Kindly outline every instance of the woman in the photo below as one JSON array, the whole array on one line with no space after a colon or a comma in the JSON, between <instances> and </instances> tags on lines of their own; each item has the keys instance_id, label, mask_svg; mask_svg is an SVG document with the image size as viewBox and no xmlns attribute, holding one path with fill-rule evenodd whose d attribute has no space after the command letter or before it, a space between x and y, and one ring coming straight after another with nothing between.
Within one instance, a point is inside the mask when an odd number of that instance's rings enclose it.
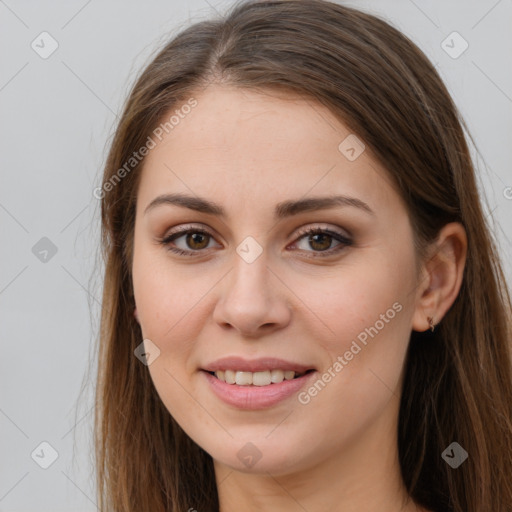
<instances>
[{"instance_id":1,"label":"woman","mask_svg":"<svg viewBox=\"0 0 512 512\"><path fill-rule=\"evenodd\" d=\"M165 511L300 510L472 512L512 510L512 391L510 338L510 299L494 244L480 201L461 119L437 72L414 44L386 22L351 8L316 0L240 2L222 19L197 23L177 35L142 72L127 101L109 153L101 189L105 273L97 391L96 438L100 508L109 511Z\"/></svg>"}]
</instances>

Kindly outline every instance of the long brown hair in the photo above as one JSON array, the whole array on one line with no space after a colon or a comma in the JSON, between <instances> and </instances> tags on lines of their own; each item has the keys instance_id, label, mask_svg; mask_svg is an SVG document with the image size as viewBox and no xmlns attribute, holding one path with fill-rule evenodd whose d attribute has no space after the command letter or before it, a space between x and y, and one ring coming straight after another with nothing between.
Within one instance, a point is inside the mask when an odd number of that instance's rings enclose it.
<instances>
[{"instance_id":1,"label":"long brown hair","mask_svg":"<svg viewBox=\"0 0 512 512\"><path fill-rule=\"evenodd\" d=\"M405 365L398 429L398 452L404 484L415 503L434 511L473 512L510 512L512 508L512 434L511 301L488 220L483 210L476 183L475 172L464 134L465 125L438 73L418 47L392 26L375 16L322 0L238 1L224 17L196 23L175 36L140 74L127 100L112 141L104 172L101 195L102 249L105 267L96 395L95 438L98 494L100 510L116 512L219 510L212 458L193 442L175 422L158 397L146 367L132 354L143 336L133 316L134 302L131 275L131 257L138 182L144 160L119 173L156 127L164 115L214 82L259 90L280 88L326 106L362 140L386 169L407 204L419 256L447 222L458 221L465 227L469 243L462 286L455 302L432 334L412 332ZM469 458L455 470L440 455L454 440L468 452Z\"/></svg>"}]
</instances>

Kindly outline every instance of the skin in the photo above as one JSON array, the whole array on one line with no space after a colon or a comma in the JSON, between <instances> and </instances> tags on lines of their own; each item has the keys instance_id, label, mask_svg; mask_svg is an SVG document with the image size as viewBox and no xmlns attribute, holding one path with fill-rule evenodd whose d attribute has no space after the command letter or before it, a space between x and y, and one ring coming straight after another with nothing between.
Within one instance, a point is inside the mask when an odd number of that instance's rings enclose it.
<instances>
[{"instance_id":1,"label":"skin","mask_svg":"<svg viewBox=\"0 0 512 512\"><path fill-rule=\"evenodd\" d=\"M454 223L444 227L426 262L419 262L413 246L413 234L406 207L383 167L373 157L368 147L355 161L349 161L337 147L351 132L324 107L310 100L275 92L256 92L217 84L195 95L198 105L147 155L138 191L132 271L137 315L144 336L159 347L160 354L148 368L158 393L170 413L192 439L213 457L221 511L248 510L405 512L423 510L409 499L400 476L396 434L403 364L411 330L428 330L428 315L438 324L455 299L461 284L467 241L462 226ZM270 355L315 367L319 377L348 350L358 335L378 320L397 302L403 307L324 388L305 405L295 395L265 410L240 410L224 403L212 392L200 368L221 357L236 355L251 359ZM343 193L366 202L373 214L352 206L339 206L275 221L272 210L281 201ZM226 219L168 204L145 210L157 195L177 192L205 197L226 209ZM195 242L185 235L173 241L175 247L198 253L191 257L175 255L158 242L175 227L191 225L208 230L212 236ZM300 227L323 227L352 237L353 243L345 246L333 238L315 243L297 234ZM253 237L264 251L254 262L248 264L235 250L247 236ZM250 441L262 455L258 462L249 468L236 455ZM322 258L321 247L327 247L331 255Z\"/></svg>"}]
</instances>

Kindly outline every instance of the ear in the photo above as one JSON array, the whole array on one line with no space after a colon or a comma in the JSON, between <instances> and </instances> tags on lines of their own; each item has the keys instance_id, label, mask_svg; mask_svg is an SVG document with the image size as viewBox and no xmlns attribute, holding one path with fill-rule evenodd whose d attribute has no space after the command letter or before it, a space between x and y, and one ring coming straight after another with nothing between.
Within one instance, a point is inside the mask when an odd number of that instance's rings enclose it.
<instances>
[{"instance_id":1,"label":"ear","mask_svg":"<svg viewBox=\"0 0 512 512\"><path fill-rule=\"evenodd\" d=\"M140 324L136 307L134 309L134 317L137 322L138 323Z\"/></svg>"},{"instance_id":2,"label":"ear","mask_svg":"<svg viewBox=\"0 0 512 512\"><path fill-rule=\"evenodd\" d=\"M436 240L432 245L422 267L416 295L416 305L412 320L412 328L416 331L425 331L430 327L428 317L432 317L434 324L438 324L455 301L461 286L467 251L467 237L464 227L459 223L454 222L445 225L440 231Z\"/></svg>"}]
</instances>

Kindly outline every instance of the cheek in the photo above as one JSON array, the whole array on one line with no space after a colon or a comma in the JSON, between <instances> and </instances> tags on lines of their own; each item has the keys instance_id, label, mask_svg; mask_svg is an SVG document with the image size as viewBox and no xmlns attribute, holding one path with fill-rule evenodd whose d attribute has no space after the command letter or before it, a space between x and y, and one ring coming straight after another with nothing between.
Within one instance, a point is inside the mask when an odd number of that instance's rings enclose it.
<instances>
[{"instance_id":1,"label":"cheek","mask_svg":"<svg viewBox=\"0 0 512 512\"><path fill-rule=\"evenodd\" d=\"M137 310L144 336L161 340L163 334L170 329L180 316L185 314L189 295L186 283L179 273L173 272L166 257L164 248L150 244L145 238L144 233L138 236L136 231L132 270L134 293Z\"/></svg>"},{"instance_id":2,"label":"cheek","mask_svg":"<svg viewBox=\"0 0 512 512\"><path fill-rule=\"evenodd\" d=\"M382 258L380 263L364 267L364 273L355 268L315 290L316 305L312 306L320 318L335 334L324 329L327 334L315 339L329 359L319 373L319 379L298 396L301 410L306 414L310 411L314 418L313 423L322 432L323 440L318 440L318 451L350 442L376 422L386 410L398 406L399 389L400 379L409 338L411 309L406 302L410 284L405 267L400 270L397 265L383 263ZM297 425L297 437L304 435ZM309 438L303 442L311 443Z\"/></svg>"},{"instance_id":3,"label":"cheek","mask_svg":"<svg viewBox=\"0 0 512 512\"><path fill-rule=\"evenodd\" d=\"M365 404L366 413L376 412L391 397L393 392L398 393L399 382L410 335L413 309L410 304L414 285L414 261L411 253L404 251L400 254L390 251L387 256L381 252L368 255L366 262L361 260L351 268L340 271L339 275L328 281L322 281L320 286L315 287L315 293L309 296L313 302L307 302L330 331L322 330L327 335L315 338L329 358L324 369L325 377L330 382L326 386L330 391L321 391L316 399L315 390L303 397L305 402L310 398L318 403L325 402L325 408L319 408L320 414L326 416L325 421L333 421L334 412L327 404L332 401L354 405L355 409L350 407L344 414L362 414L357 404Z\"/></svg>"},{"instance_id":4,"label":"cheek","mask_svg":"<svg viewBox=\"0 0 512 512\"><path fill-rule=\"evenodd\" d=\"M157 345L161 352L159 360L164 363L169 370L183 375L187 372L193 371L191 356L208 318L206 311L209 293L214 287L219 278L218 273L203 270L200 277L194 265L177 265L169 259L162 248L138 247L135 252L132 271L135 300L143 336Z\"/></svg>"},{"instance_id":5,"label":"cheek","mask_svg":"<svg viewBox=\"0 0 512 512\"><path fill-rule=\"evenodd\" d=\"M397 330L404 322L408 324L408 311L407 304L411 297L410 291L413 284L411 268L405 264L386 262L382 261L341 270L338 278L322 282L321 286L316 286L312 307L319 312L319 316L335 335L329 337L329 352L338 354L350 348L352 340L358 340L362 343L378 335L382 338L394 338L387 335Z\"/></svg>"},{"instance_id":6,"label":"cheek","mask_svg":"<svg viewBox=\"0 0 512 512\"><path fill-rule=\"evenodd\" d=\"M133 273L134 293L139 318L144 337L149 338L160 346L166 340L174 338L181 340L181 336L177 338L178 333L186 327L186 331L191 334L194 328L194 323L189 321L188 315L193 315L193 308L198 299L198 292L191 284L190 280L186 279L175 273L171 273L164 265L153 265L148 268L139 267L134 263Z\"/></svg>"},{"instance_id":7,"label":"cheek","mask_svg":"<svg viewBox=\"0 0 512 512\"><path fill-rule=\"evenodd\" d=\"M147 367L157 392L167 409L178 423L185 426L189 424L190 411L195 410L196 404L191 398L190 376L194 369L191 365L194 349L202 327L202 321L198 319L202 315L201 299L211 287L205 279L194 283L193 276L180 272L176 272L165 258L157 258L148 250L141 248L134 254L133 275L134 294L140 323L144 339L150 339L160 350L159 356ZM207 417L203 422L208 423Z\"/></svg>"}]
</instances>

